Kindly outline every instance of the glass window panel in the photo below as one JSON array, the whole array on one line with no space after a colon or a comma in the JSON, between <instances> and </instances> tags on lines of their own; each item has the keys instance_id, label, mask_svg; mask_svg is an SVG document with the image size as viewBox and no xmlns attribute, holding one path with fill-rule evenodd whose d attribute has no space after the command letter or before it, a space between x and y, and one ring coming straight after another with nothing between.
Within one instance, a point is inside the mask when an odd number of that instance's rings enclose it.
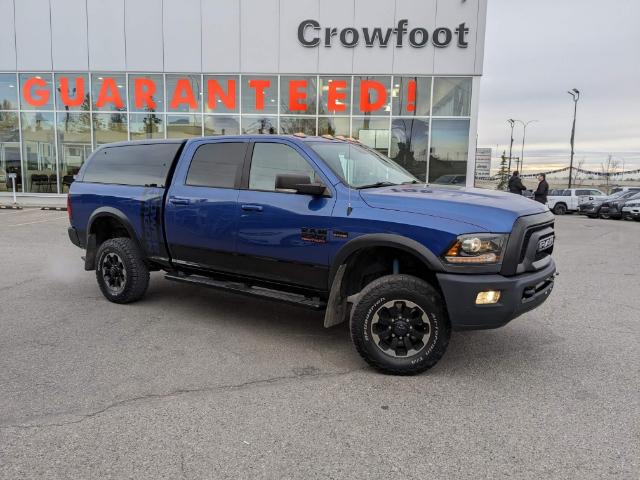
<instances>
[{"instance_id":1,"label":"glass window panel","mask_svg":"<svg viewBox=\"0 0 640 480\"><path fill-rule=\"evenodd\" d=\"M127 122L127 118L126 114L118 112L108 113L93 114L94 140L95 145L98 146L107 143L125 141L128 139Z\"/></svg>"},{"instance_id":2,"label":"glass window panel","mask_svg":"<svg viewBox=\"0 0 640 480\"><path fill-rule=\"evenodd\" d=\"M459 78L435 77L433 97L433 108L432 115L437 116L470 116L471 88L472 83L470 78Z\"/></svg>"},{"instance_id":3,"label":"glass window panel","mask_svg":"<svg viewBox=\"0 0 640 480\"><path fill-rule=\"evenodd\" d=\"M275 116L258 117L254 116L242 116L242 134L277 134L277 117Z\"/></svg>"},{"instance_id":4,"label":"glass window panel","mask_svg":"<svg viewBox=\"0 0 640 480\"><path fill-rule=\"evenodd\" d=\"M89 111L91 106L88 75L79 73L55 73L56 95L56 109L62 111L75 111L80 110ZM62 93L63 93L62 84L66 81L65 97L67 101L64 101Z\"/></svg>"},{"instance_id":5,"label":"glass window panel","mask_svg":"<svg viewBox=\"0 0 640 480\"><path fill-rule=\"evenodd\" d=\"M125 111L127 103L126 76L124 74L104 73L96 73L91 75L91 94L93 109L99 111ZM101 106L96 106L99 99L103 100ZM121 101L121 106L117 106L117 100Z\"/></svg>"},{"instance_id":6,"label":"glass window panel","mask_svg":"<svg viewBox=\"0 0 640 480\"><path fill-rule=\"evenodd\" d=\"M225 188L235 188L237 182L239 184L248 143L244 142L218 142L200 146L197 150L190 165L186 181L186 185Z\"/></svg>"},{"instance_id":7,"label":"glass window panel","mask_svg":"<svg viewBox=\"0 0 640 480\"><path fill-rule=\"evenodd\" d=\"M253 151L249 179L249 188L256 190L265 190L272 191L276 190L275 185L276 176L279 174L294 174L307 175L312 182L316 180L315 172L308 162L295 150L291 147L283 144L271 143L256 143Z\"/></svg>"},{"instance_id":8,"label":"glass window panel","mask_svg":"<svg viewBox=\"0 0 640 480\"><path fill-rule=\"evenodd\" d=\"M21 113L23 149L22 154L25 178L24 183L24 192L40 192L57 193L57 182L55 152L54 114L50 112Z\"/></svg>"},{"instance_id":9,"label":"glass window panel","mask_svg":"<svg viewBox=\"0 0 640 480\"><path fill-rule=\"evenodd\" d=\"M275 76L243 76L242 81L242 113L276 114L278 111L277 99L278 93L278 78ZM263 98L256 92L264 92Z\"/></svg>"},{"instance_id":10,"label":"glass window panel","mask_svg":"<svg viewBox=\"0 0 640 480\"><path fill-rule=\"evenodd\" d=\"M298 115L308 114L312 115L316 115L317 80L315 76L302 76L298 77L290 76L280 76L280 112ZM305 105L305 108L301 110L292 109L293 104Z\"/></svg>"},{"instance_id":11,"label":"glass window panel","mask_svg":"<svg viewBox=\"0 0 640 480\"><path fill-rule=\"evenodd\" d=\"M166 75L167 89L168 111L174 112L187 112L196 113L201 111L201 104L203 97L203 92L200 75ZM175 106L172 105L175 99ZM180 85L180 89L176 88Z\"/></svg>"},{"instance_id":12,"label":"glass window panel","mask_svg":"<svg viewBox=\"0 0 640 480\"><path fill-rule=\"evenodd\" d=\"M158 74L149 74L145 75L129 75L129 111L161 112L165 110L164 93L164 83L163 76Z\"/></svg>"},{"instance_id":13,"label":"glass window panel","mask_svg":"<svg viewBox=\"0 0 640 480\"><path fill-rule=\"evenodd\" d=\"M21 110L53 110L53 91L51 74L31 73L20 74ZM25 88L27 83L36 81L40 84L32 84L30 88ZM32 102L43 102L42 105L33 105ZM27 96L31 98L31 103L27 100Z\"/></svg>"},{"instance_id":14,"label":"glass window panel","mask_svg":"<svg viewBox=\"0 0 640 480\"><path fill-rule=\"evenodd\" d=\"M318 120L318 135L328 135L350 137L350 121L349 117L320 117Z\"/></svg>"},{"instance_id":15,"label":"glass window panel","mask_svg":"<svg viewBox=\"0 0 640 480\"><path fill-rule=\"evenodd\" d=\"M204 109L205 113L235 113L239 112L239 99L240 81L238 75L206 75L204 82ZM217 87L221 91L216 91ZM212 104L210 108L209 103Z\"/></svg>"},{"instance_id":16,"label":"glass window panel","mask_svg":"<svg viewBox=\"0 0 640 480\"><path fill-rule=\"evenodd\" d=\"M390 158L395 161L419 179L425 181L427 172L429 128L429 120L407 119L394 119L392 123L390 151Z\"/></svg>"},{"instance_id":17,"label":"glass window panel","mask_svg":"<svg viewBox=\"0 0 640 480\"><path fill-rule=\"evenodd\" d=\"M0 191L12 191L12 181L7 174L16 174L16 191L20 191L22 184L19 127L18 113L14 112L0 112Z\"/></svg>"},{"instance_id":18,"label":"glass window panel","mask_svg":"<svg viewBox=\"0 0 640 480\"><path fill-rule=\"evenodd\" d=\"M280 116L280 134L289 134L302 133L314 136L316 135L316 121L315 117L311 118L307 117L294 117Z\"/></svg>"},{"instance_id":19,"label":"glass window panel","mask_svg":"<svg viewBox=\"0 0 640 480\"><path fill-rule=\"evenodd\" d=\"M202 136L202 119L200 115L167 115L167 138L186 138Z\"/></svg>"},{"instance_id":20,"label":"glass window panel","mask_svg":"<svg viewBox=\"0 0 640 480\"><path fill-rule=\"evenodd\" d=\"M98 152L88 165L83 175L83 181L99 183L106 183L126 185L153 186L163 187L166 183L168 173L181 143L177 142L165 142L150 144L135 144L107 147Z\"/></svg>"},{"instance_id":21,"label":"glass window panel","mask_svg":"<svg viewBox=\"0 0 640 480\"><path fill-rule=\"evenodd\" d=\"M165 138L164 131L164 115L153 112L150 112L146 114L130 114L129 120L130 124L129 126L131 140L158 139Z\"/></svg>"},{"instance_id":22,"label":"glass window panel","mask_svg":"<svg viewBox=\"0 0 640 480\"><path fill-rule=\"evenodd\" d=\"M431 77L396 77L394 79L394 85L392 89L392 114L404 116L430 116L431 82Z\"/></svg>"},{"instance_id":23,"label":"glass window panel","mask_svg":"<svg viewBox=\"0 0 640 480\"><path fill-rule=\"evenodd\" d=\"M90 115L88 112L78 113L64 113L60 112L57 116L57 123L58 145L60 176L60 192L64 193L68 192L69 187L73 181L73 175L77 174L80 168L92 150L91 145L91 132Z\"/></svg>"},{"instance_id":24,"label":"glass window panel","mask_svg":"<svg viewBox=\"0 0 640 480\"><path fill-rule=\"evenodd\" d=\"M222 116L204 115L204 136L227 135L236 135L240 134L240 116Z\"/></svg>"},{"instance_id":25,"label":"glass window panel","mask_svg":"<svg viewBox=\"0 0 640 480\"><path fill-rule=\"evenodd\" d=\"M358 140L362 143L386 155L389 147L389 120L384 118L354 117L352 120L352 137Z\"/></svg>"},{"instance_id":26,"label":"glass window panel","mask_svg":"<svg viewBox=\"0 0 640 480\"><path fill-rule=\"evenodd\" d=\"M355 76L353 87L353 115L389 115L391 110L391 77L385 76ZM375 82L370 85L380 85L383 87L364 88L363 82ZM377 103L381 104L371 111L367 111L367 108L371 109L375 107ZM361 93L365 96L361 99Z\"/></svg>"},{"instance_id":27,"label":"glass window panel","mask_svg":"<svg viewBox=\"0 0 640 480\"><path fill-rule=\"evenodd\" d=\"M431 134L432 136L429 169L429 182L434 182L444 175L466 175L468 152L469 128L469 120L464 120L444 119L438 120L432 120Z\"/></svg>"},{"instance_id":28,"label":"glass window panel","mask_svg":"<svg viewBox=\"0 0 640 480\"><path fill-rule=\"evenodd\" d=\"M0 74L0 110L18 110L18 92L16 76L15 74Z\"/></svg>"},{"instance_id":29,"label":"glass window panel","mask_svg":"<svg viewBox=\"0 0 640 480\"><path fill-rule=\"evenodd\" d=\"M319 80L319 90L320 94L319 115L349 115L351 112L351 77L346 76L326 77L321 76ZM332 108L329 108L329 98L331 94Z\"/></svg>"}]
</instances>

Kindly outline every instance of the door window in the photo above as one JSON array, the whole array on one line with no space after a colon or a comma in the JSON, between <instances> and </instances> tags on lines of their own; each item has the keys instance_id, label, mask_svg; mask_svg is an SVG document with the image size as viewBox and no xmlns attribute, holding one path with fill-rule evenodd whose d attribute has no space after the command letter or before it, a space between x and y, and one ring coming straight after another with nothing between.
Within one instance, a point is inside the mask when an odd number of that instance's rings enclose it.
<instances>
[{"instance_id":1,"label":"door window","mask_svg":"<svg viewBox=\"0 0 640 480\"><path fill-rule=\"evenodd\" d=\"M241 142L218 142L200 146L196 151L192 160L187 177L186 184L192 186L196 186L226 188L235 188L240 179L247 146L247 143Z\"/></svg>"},{"instance_id":2,"label":"door window","mask_svg":"<svg viewBox=\"0 0 640 480\"><path fill-rule=\"evenodd\" d=\"M576 190L576 196L585 196L589 195L589 190Z\"/></svg>"},{"instance_id":3,"label":"door window","mask_svg":"<svg viewBox=\"0 0 640 480\"><path fill-rule=\"evenodd\" d=\"M255 190L276 191L275 184L276 176L280 174L290 174L307 175L313 183L316 177L315 171L303 157L291 147L287 145L275 143L255 143L253 152L249 178L249 188Z\"/></svg>"}]
</instances>

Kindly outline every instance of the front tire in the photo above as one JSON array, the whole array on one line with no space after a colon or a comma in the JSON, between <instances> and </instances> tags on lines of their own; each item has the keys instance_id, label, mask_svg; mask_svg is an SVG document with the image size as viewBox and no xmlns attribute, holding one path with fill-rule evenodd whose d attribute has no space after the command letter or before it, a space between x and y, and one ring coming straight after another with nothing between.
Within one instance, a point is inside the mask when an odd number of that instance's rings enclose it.
<instances>
[{"instance_id":1,"label":"front tire","mask_svg":"<svg viewBox=\"0 0 640 480\"><path fill-rule=\"evenodd\" d=\"M357 350L366 362L375 368L385 373L400 375L411 375L423 372L434 366L443 356L448 345L451 331L444 301L438 291L426 282L413 276L398 274L385 276L373 281L362 290L354 307L350 322L351 338Z\"/></svg>"},{"instance_id":2,"label":"front tire","mask_svg":"<svg viewBox=\"0 0 640 480\"><path fill-rule=\"evenodd\" d=\"M553 209L553 213L556 215L562 215L566 214L567 210L567 209L566 205L559 203L561 204L556 204Z\"/></svg>"},{"instance_id":3,"label":"front tire","mask_svg":"<svg viewBox=\"0 0 640 480\"><path fill-rule=\"evenodd\" d=\"M102 293L109 301L120 304L131 303L143 297L148 287L149 281L149 270L136 243L128 238L116 238L107 240L100 245L96 257L96 278Z\"/></svg>"}]
</instances>

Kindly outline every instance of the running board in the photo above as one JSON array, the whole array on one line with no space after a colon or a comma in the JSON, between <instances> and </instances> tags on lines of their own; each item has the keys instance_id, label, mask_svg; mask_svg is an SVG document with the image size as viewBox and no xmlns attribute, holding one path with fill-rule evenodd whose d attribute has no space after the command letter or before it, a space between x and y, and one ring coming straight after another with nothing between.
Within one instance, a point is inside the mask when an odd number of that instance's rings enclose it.
<instances>
[{"instance_id":1,"label":"running board","mask_svg":"<svg viewBox=\"0 0 640 480\"><path fill-rule=\"evenodd\" d=\"M166 273L165 279L178 282L199 285L240 294L249 295L261 298L297 305L316 310L324 309L327 305L318 297L307 297L302 295L245 284L245 283L217 280L209 277L197 275L188 275L177 273Z\"/></svg>"}]
</instances>

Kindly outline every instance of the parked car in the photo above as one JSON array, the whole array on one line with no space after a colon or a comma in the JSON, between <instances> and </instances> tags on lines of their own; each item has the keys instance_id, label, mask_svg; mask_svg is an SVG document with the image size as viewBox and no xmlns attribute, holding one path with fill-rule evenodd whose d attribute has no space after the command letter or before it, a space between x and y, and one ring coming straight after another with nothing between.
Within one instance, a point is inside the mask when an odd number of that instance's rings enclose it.
<instances>
[{"instance_id":1,"label":"parked car","mask_svg":"<svg viewBox=\"0 0 640 480\"><path fill-rule=\"evenodd\" d=\"M604 197L594 198L593 200L582 203L579 206L579 213L586 215L591 218L597 218L600 214L601 206L607 201L616 201L620 199L626 199L638 193L638 191L619 191L611 195Z\"/></svg>"},{"instance_id":2,"label":"parked car","mask_svg":"<svg viewBox=\"0 0 640 480\"><path fill-rule=\"evenodd\" d=\"M622 192L633 191L640 192L640 187L615 187L611 189L611 194Z\"/></svg>"},{"instance_id":3,"label":"parked car","mask_svg":"<svg viewBox=\"0 0 640 480\"><path fill-rule=\"evenodd\" d=\"M604 201L601 207L599 214L600 218L609 219L619 219L623 218L623 209L628 201L640 199L640 193L635 193L631 189L625 192L623 191L621 196L615 199Z\"/></svg>"},{"instance_id":4,"label":"parked car","mask_svg":"<svg viewBox=\"0 0 640 480\"><path fill-rule=\"evenodd\" d=\"M95 271L100 290L109 301L125 304L141 299L147 290L150 270L164 270L166 279L325 310L325 327L349 321L352 340L361 356L376 369L395 374L415 374L434 366L446 352L451 330L496 328L545 302L553 288L556 270L552 255L555 240L553 216L544 205L502 192L476 189L429 188L391 160L355 142L315 137L275 136L231 136L108 144L94 150L71 185L68 197L69 237L74 244L86 250L84 268Z\"/></svg>"},{"instance_id":5,"label":"parked car","mask_svg":"<svg viewBox=\"0 0 640 480\"><path fill-rule=\"evenodd\" d=\"M629 219L633 219L640 222L640 198L635 198L635 197L628 200L625 204L622 209L623 218Z\"/></svg>"},{"instance_id":6,"label":"parked car","mask_svg":"<svg viewBox=\"0 0 640 480\"><path fill-rule=\"evenodd\" d=\"M562 215L568 212L577 212L579 209L579 205L587 201L596 199L596 197L603 197L606 195L598 189L592 189L579 188L575 189L555 189L551 190L548 196L547 205L556 215Z\"/></svg>"}]
</instances>

